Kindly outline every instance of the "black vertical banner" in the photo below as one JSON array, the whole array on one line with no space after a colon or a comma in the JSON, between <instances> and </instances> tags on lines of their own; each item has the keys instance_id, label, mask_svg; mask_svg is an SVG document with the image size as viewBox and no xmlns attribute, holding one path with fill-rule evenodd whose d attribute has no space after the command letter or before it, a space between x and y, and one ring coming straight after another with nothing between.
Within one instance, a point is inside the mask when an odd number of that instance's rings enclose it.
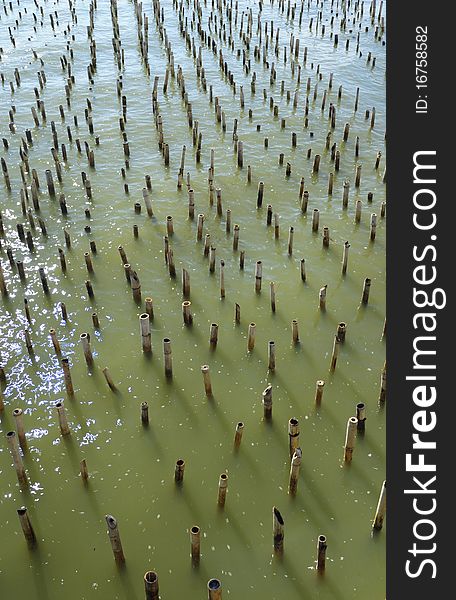
<instances>
[{"instance_id":1,"label":"black vertical banner","mask_svg":"<svg viewBox=\"0 0 456 600\"><path fill-rule=\"evenodd\" d=\"M388 449L387 453L388 511L387 599L391 600L436 598L436 592L454 597L451 544L454 533L454 496L455 470L452 466L455 454L454 406L456 402L452 373L454 362L451 341L454 337L453 300L455 199L450 184L456 168L448 142L454 138L453 101L449 85L453 86L452 5L421 0L390 0L387 5L387 127L388 236L387 241L388 275L387 334L388 395Z\"/></svg>"}]
</instances>

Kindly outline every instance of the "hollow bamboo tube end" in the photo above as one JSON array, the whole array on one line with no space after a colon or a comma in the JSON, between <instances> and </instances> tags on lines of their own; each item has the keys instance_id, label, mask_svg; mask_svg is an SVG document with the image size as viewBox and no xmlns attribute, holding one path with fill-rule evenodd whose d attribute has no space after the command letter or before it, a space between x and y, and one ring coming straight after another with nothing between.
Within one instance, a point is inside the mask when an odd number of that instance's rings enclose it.
<instances>
[{"instance_id":1,"label":"hollow bamboo tube end","mask_svg":"<svg viewBox=\"0 0 456 600\"><path fill-rule=\"evenodd\" d=\"M208 600L222 600L222 585L220 579L213 578L208 581L207 585L208 593Z\"/></svg>"},{"instance_id":2,"label":"hollow bamboo tube end","mask_svg":"<svg viewBox=\"0 0 456 600\"><path fill-rule=\"evenodd\" d=\"M175 479L176 483L180 483L182 482L184 477L185 461L183 459L179 459L176 461L175 470Z\"/></svg>"},{"instance_id":3,"label":"hollow bamboo tube end","mask_svg":"<svg viewBox=\"0 0 456 600\"><path fill-rule=\"evenodd\" d=\"M319 535L317 541L317 569L321 574L325 570L326 558L327 540L325 535Z\"/></svg>"},{"instance_id":4,"label":"hollow bamboo tube end","mask_svg":"<svg viewBox=\"0 0 456 600\"><path fill-rule=\"evenodd\" d=\"M355 443L358 420L354 415L348 419L347 423L345 444L344 453L344 458L345 462L351 462Z\"/></svg>"},{"instance_id":5,"label":"hollow bamboo tube end","mask_svg":"<svg viewBox=\"0 0 456 600\"><path fill-rule=\"evenodd\" d=\"M218 505L221 507L225 506L227 488L228 486L228 476L226 473L222 473L219 478L218 493Z\"/></svg>"},{"instance_id":6,"label":"hollow bamboo tube end","mask_svg":"<svg viewBox=\"0 0 456 600\"><path fill-rule=\"evenodd\" d=\"M194 566L198 566L200 559L200 542L201 536L200 531L200 527L196 525L191 527L190 532L191 548L191 552L192 562Z\"/></svg>"},{"instance_id":7,"label":"hollow bamboo tube end","mask_svg":"<svg viewBox=\"0 0 456 600\"><path fill-rule=\"evenodd\" d=\"M144 576L144 582L145 588L146 600L159 600L159 591L158 576L155 571L147 571Z\"/></svg>"},{"instance_id":8,"label":"hollow bamboo tube end","mask_svg":"<svg viewBox=\"0 0 456 600\"><path fill-rule=\"evenodd\" d=\"M203 380L205 389L206 396L212 396L212 389L210 377L210 372L209 365L202 365L201 367L201 371L203 376Z\"/></svg>"},{"instance_id":9,"label":"hollow bamboo tube end","mask_svg":"<svg viewBox=\"0 0 456 600\"><path fill-rule=\"evenodd\" d=\"M23 506L16 510L17 512L22 529L23 533L30 548L36 545L36 536L28 515L27 508Z\"/></svg>"},{"instance_id":10,"label":"hollow bamboo tube end","mask_svg":"<svg viewBox=\"0 0 456 600\"><path fill-rule=\"evenodd\" d=\"M244 423L242 422L238 422L236 426L235 434L234 445L235 448L239 448L242 438L242 436L244 428Z\"/></svg>"}]
</instances>

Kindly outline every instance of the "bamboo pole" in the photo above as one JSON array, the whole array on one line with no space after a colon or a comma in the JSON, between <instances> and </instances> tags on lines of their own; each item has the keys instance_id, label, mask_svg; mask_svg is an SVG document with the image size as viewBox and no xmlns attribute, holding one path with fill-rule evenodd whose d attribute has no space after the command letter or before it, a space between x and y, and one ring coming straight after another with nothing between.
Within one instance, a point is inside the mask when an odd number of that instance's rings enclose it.
<instances>
[{"instance_id":1,"label":"bamboo pole","mask_svg":"<svg viewBox=\"0 0 456 600\"><path fill-rule=\"evenodd\" d=\"M344 454L344 462L351 462L356 438L357 425L358 421L356 417L350 417L347 422L346 435L345 439Z\"/></svg>"},{"instance_id":2,"label":"bamboo pole","mask_svg":"<svg viewBox=\"0 0 456 600\"><path fill-rule=\"evenodd\" d=\"M324 311L326 308L326 301L327 285L324 285L319 291L319 305L320 309Z\"/></svg>"},{"instance_id":3,"label":"bamboo pole","mask_svg":"<svg viewBox=\"0 0 456 600\"><path fill-rule=\"evenodd\" d=\"M374 530L381 530L383 526L383 523L386 512L386 481L384 481L382 485L378 502L374 518L373 525Z\"/></svg>"},{"instance_id":4,"label":"bamboo pole","mask_svg":"<svg viewBox=\"0 0 456 600\"><path fill-rule=\"evenodd\" d=\"M168 378L172 378L172 355L171 342L169 338L164 338L163 341L164 366L165 372L165 376Z\"/></svg>"},{"instance_id":5,"label":"bamboo pole","mask_svg":"<svg viewBox=\"0 0 456 600\"><path fill-rule=\"evenodd\" d=\"M116 385L115 384L109 371L108 367L103 367L102 372L109 387L112 391L116 391L117 389Z\"/></svg>"},{"instance_id":6,"label":"bamboo pole","mask_svg":"<svg viewBox=\"0 0 456 600\"><path fill-rule=\"evenodd\" d=\"M331 373L335 370L339 353L340 340L339 339L337 335L338 334L335 334L331 359L330 368Z\"/></svg>"},{"instance_id":7,"label":"bamboo pole","mask_svg":"<svg viewBox=\"0 0 456 600\"><path fill-rule=\"evenodd\" d=\"M25 470L19 448L15 431L9 431L6 435L8 443L12 457L18 480L20 485L26 485L28 482Z\"/></svg>"},{"instance_id":8,"label":"bamboo pole","mask_svg":"<svg viewBox=\"0 0 456 600\"><path fill-rule=\"evenodd\" d=\"M70 430L67 419L64 405L63 401L59 401L55 403L55 407L57 411L58 420L60 429L62 435L66 435L70 434Z\"/></svg>"},{"instance_id":9,"label":"bamboo pole","mask_svg":"<svg viewBox=\"0 0 456 600\"><path fill-rule=\"evenodd\" d=\"M174 476L176 484L177 483L183 483L185 465L185 461L182 459L178 459L176 462L175 468L175 472Z\"/></svg>"},{"instance_id":10,"label":"bamboo pole","mask_svg":"<svg viewBox=\"0 0 456 600\"><path fill-rule=\"evenodd\" d=\"M294 452L292 457L290 471L288 493L291 495L295 495L297 491L298 482L301 463L302 455L302 450L298 447Z\"/></svg>"},{"instance_id":11,"label":"bamboo pole","mask_svg":"<svg viewBox=\"0 0 456 600\"><path fill-rule=\"evenodd\" d=\"M262 261L260 260L256 262L255 271L255 292L260 294L262 282Z\"/></svg>"},{"instance_id":12,"label":"bamboo pole","mask_svg":"<svg viewBox=\"0 0 456 600\"><path fill-rule=\"evenodd\" d=\"M348 259L348 257L350 245L348 241L345 241L344 244L343 254L342 265L342 274L345 275L347 271Z\"/></svg>"},{"instance_id":13,"label":"bamboo pole","mask_svg":"<svg viewBox=\"0 0 456 600\"><path fill-rule=\"evenodd\" d=\"M222 473L219 478L218 491L218 498L217 502L219 507L224 507L226 499L227 488L228 484L228 476L226 473Z\"/></svg>"},{"instance_id":14,"label":"bamboo pole","mask_svg":"<svg viewBox=\"0 0 456 600\"><path fill-rule=\"evenodd\" d=\"M153 302L152 298L148 297L146 298L145 299L145 311L149 316L150 321L152 321L154 318Z\"/></svg>"},{"instance_id":15,"label":"bamboo pole","mask_svg":"<svg viewBox=\"0 0 456 600\"><path fill-rule=\"evenodd\" d=\"M292 457L295 451L299 446L299 438L300 432L298 419L294 418L290 418L288 424L289 446L289 450L290 458Z\"/></svg>"},{"instance_id":16,"label":"bamboo pole","mask_svg":"<svg viewBox=\"0 0 456 600\"><path fill-rule=\"evenodd\" d=\"M152 352L151 336L150 325L150 318L148 313L142 313L139 317L140 325L140 329L142 344L142 348L143 352L148 353Z\"/></svg>"},{"instance_id":17,"label":"bamboo pole","mask_svg":"<svg viewBox=\"0 0 456 600\"><path fill-rule=\"evenodd\" d=\"M119 533L118 528L117 521L114 516L107 514L105 518L108 528L108 534L111 544L115 560L118 565L125 563L125 558Z\"/></svg>"},{"instance_id":18,"label":"bamboo pole","mask_svg":"<svg viewBox=\"0 0 456 600\"><path fill-rule=\"evenodd\" d=\"M24 506L16 510L17 512L21 526L23 532L28 545L31 548L35 546L37 542L35 533L32 525L28 515L27 508Z\"/></svg>"},{"instance_id":19,"label":"bamboo pole","mask_svg":"<svg viewBox=\"0 0 456 600\"><path fill-rule=\"evenodd\" d=\"M219 272L220 279L220 296L222 299L225 298L226 291L225 288L225 276L224 274L225 264L224 260L220 260L220 274Z\"/></svg>"},{"instance_id":20,"label":"bamboo pole","mask_svg":"<svg viewBox=\"0 0 456 600\"><path fill-rule=\"evenodd\" d=\"M275 349L275 342L271 340L268 343L268 368L270 371L274 371L276 366Z\"/></svg>"},{"instance_id":21,"label":"bamboo pole","mask_svg":"<svg viewBox=\"0 0 456 600\"><path fill-rule=\"evenodd\" d=\"M80 334L80 339L83 349L85 359L88 366L89 367L93 366L93 357L90 344L90 337L88 333L84 333Z\"/></svg>"},{"instance_id":22,"label":"bamboo pole","mask_svg":"<svg viewBox=\"0 0 456 600\"><path fill-rule=\"evenodd\" d=\"M371 214L370 227L370 240L374 242L376 235L377 217L378 216L374 213Z\"/></svg>"},{"instance_id":23,"label":"bamboo pole","mask_svg":"<svg viewBox=\"0 0 456 600\"><path fill-rule=\"evenodd\" d=\"M338 325L337 333L337 337L338 337L340 342L343 343L344 343L346 334L346 323L344 322L340 322Z\"/></svg>"},{"instance_id":24,"label":"bamboo pole","mask_svg":"<svg viewBox=\"0 0 456 600\"><path fill-rule=\"evenodd\" d=\"M305 260L303 257L300 262L300 271L301 279L304 283L306 280L306 273L305 264Z\"/></svg>"},{"instance_id":25,"label":"bamboo pole","mask_svg":"<svg viewBox=\"0 0 456 600\"><path fill-rule=\"evenodd\" d=\"M203 380L205 391L205 393L207 397L211 397L212 395L212 388L210 376L210 370L208 365L202 365L201 367L201 371L203 376Z\"/></svg>"},{"instance_id":26,"label":"bamboo pole","mask_svg":"<svg viewBox=\"0 0 456 600\"><path fill-rule=\"evenodd\" d=\"M362 297L361 303L365 305L368 304L370 289L371 283L371 279L369 278L365 278L363 286Z\"/></svg>"},{"instance_id":27,"label":"bamboo pole","mask_svg":"<svg viewBox=\"0 0 456 600\"><path fill-rule=\"evenodd\" d=\"M325 383L324 380L317 380L316 385L315 403L318 407L321 403Z\"/></svg>"},{"instance_id":28,"label":"bamboo pole","mask_svg":"<svg viewBox=\"0 0 456 600\"><path fill-rule=\"evenodd\" d=\"M68 358L64 357L61 361L62 371L63 369L64 382L67 394L70 396L74 395L74 390L71 375L69 362Z\"/></svg>"},{"instance_id":29,"label":"bamboo pole","mask_svg":"<svg viewBox=\"0 0 456 600\"><path fill-rule=\"evenodd\" d=\"M185 269L183 267L182 272L182 289L183 295L186 299L190 297L190 277L189 272Z\"/></svg>"},{"instance_id":30,"label":"bamboo pole","mask_svg":"<svg viewBox=\"0 0 456 600\"><path fill-rule=\"evenodd\" d=\"M58 356L61 354L61 349L59 341L57 337L55 329L51 328L49 332L51 339L55 352Z\"/></svg>"},{"instance_id":31,"label":"bamboo pole","mask_svg":"<svg viewBox=\"0 0 456 600\"><path fill-rule=\"evenodd\" d=\"M27 442L24 425L23 420L23 412L21 408L17 408L13 410L13 416L15 420L17 436L19 444L23 451L25 452L27 448Z\"/></svg>"},{"instance_id":32,"label":"bamboo pole","mask_svg":"<svg viewBox=\"0 0 456 600\"><path fill-rule=\"evenodd\" d=\"M193 321L193 318L191 310L191 302L187 300L187 301L182 302L182 306L183 320L185 325L192 325Z\"/></svg>"},{"instance_id":33,"label":"bamboo pole","mask_svg":"<svg viewBox=\"0 0 456 600\"><path fill-rule=\"evenodd\" d=\"M273 543L274 553L280 555L283 553L284 539L284 521L282 516L279 510L275 507L273 507Z\"/></svg>"},{"instance_id":34,"label":"bamboo pole","mask_svg":"<svg viewBox=\"0 0 456 600\"><path fill-rule=\"evenodd\" d=\"M357 428L358 432L364 432L365 428L366 415L365 408L365 404L362 402L356 404L356 417L358 421L357 424Z\"/></svg>"},{"instance_id":35,"label":"bamboo pole","mask_svg":"<svg viewBox=\"0 0 456 600\"><path fill-rule=\"evenodd\" d=\"M262 399L264 419L268 421L272 419L272 407L273 403L272 390L272 386L273 385L269 384L262 393Z\"/></svg>"},{"instance_id":36,"label":"bamboo pole","mask_svg":"<svg viewBox=\"0 0 456 600\"><path fill-rule=\"evenodd\" d=\"M86 459L82 459L80 462L80 472L82 480L85 482L88 480L89 476L89 474L87 466Z\"/></svg>"},{"instance_id":37,"label":"bamboo pole","mask_svg":"<svg viewBox=\"0 0 456 600\"><path fill-rule=\"evenodd\" d=\"M385 402L386 398L386 361L382 369L381 376L380 394L379 401L381 404Z\"/></svg>"},{"instance_id":38,"label":"bamboo pole","mask_svg":"<svg viewBox=\"0 0 456 600\"><path fill-rule=\"evenodd\" d=\"M325 568L326 558L327 543L325 535L319 535L317 541L317 571L320 573L324 572Z\"/></svg>"},{"instance_id":39,"label":"bamboo pole","mask_svg":"<svg viewBox=\"0 0 456 600\"><path fill-rule=\"evenodd\" d=\"M210 340L210 346L212 350L215 350L218 340L218 331L219 327L217 323L212 323L210 327L210 337L209 342Z\"/></svg>"},{"instance_id":40,"label":"bamboo pole","mask_svg":"<svg viewBox=\"0 0 456 600\"><path fill-rule=\"evenodd\" d=\"M251 353L255 346L255 341L256 325L255 323L250 323L249 326L249 330L247 340L247 350Z\"/></svg>"},{"instance_id":41,"label":"bamboo pole","mask_svg":"<svg viewBox=\"0 0 456 600\"><path fill-rule=\"evenodd\" d=\"M200 559L200 528L195 525L191 527L190 532L191 550L191 554L192 562L193 566L198 566Z\"/></svg>"},{"instance_id":42,"label":"bamboo pole","mask_svg":"<svg viewBox=\"0 0 456 600\"><path fill-rule=\"evenodd\" d=\"M298 321L295 319L293 319L292 322L292 340L293 344L298 344L300 340L299 341Z\"/></svg>"},{"instance_id":43,"label":"bamboo pole","mask_svg":"<svg viewBox=\"0 0 456 600\"><path fill-rule=\"evenodd\" d=\"M159 600L159 589L158 576L156 572L152 571L147 571L144 576L145 596L146 600Z\"/></svg>"},{"instance_id":44,"label":"bamboo pole","mask_svg":"<svg viewBox=\"0 0 456 600\"><path fill-rule=\"evenodd\" d=\"M236 449L240 446L242 438L244 427L244 423L242 422L238 422L236 426L235 432L234 445Z\"/></svg>"},{"instance_id":45,"label":"bamboo pole","mask_svg":"<svg viewBox=\"0 0 456 600\"><path fill-rule=\"evenodd\" d=\"M148 425L149 421L149 417L148 404L146 401L143 401L140 406L141 410L141 421L144 425Z\"/></svg>"},{"instance_id":46,"label":"bamboo pole","mask_svg":"<svg viewBox=\"0 0 456 600\"><path fill-rule=\"evenodd\" d=\"M318 232L319 224L319 211L316 207L314 210L313 208L312 221L312 232Z\"/></svg>"}]
</instances>

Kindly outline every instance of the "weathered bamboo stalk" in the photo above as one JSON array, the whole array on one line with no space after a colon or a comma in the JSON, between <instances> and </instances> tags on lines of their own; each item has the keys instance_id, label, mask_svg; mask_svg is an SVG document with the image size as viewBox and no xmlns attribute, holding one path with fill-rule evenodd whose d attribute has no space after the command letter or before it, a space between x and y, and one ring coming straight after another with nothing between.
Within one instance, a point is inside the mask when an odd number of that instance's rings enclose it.
<instances>
[{"instance_id":1,"label":"weathered bamboo stalk","mask_svg":"<svg viewBox=\"0 0 456 600\"><path fill-rule=\"evenodd\" d=\"M292 322L292 340L293 344L298 344L300 340L299 339L298 321L295 319L293 319Z\"/></svg>"},{"instance_id":2,"label":"weathered bamboo stalk","mask_svg":"<svg viewBox=\"0 0 456 600\"><path fill-rule=\"evenodd\" d=\"M123 564L125 562L125 558L118 528L117 521L114 516L107 514L105 518L108 528L108 535L111 543L112 549L116 563L119 565Z\"/></svg>"},{"instance_id":3,"label":"weathered bamboo stalk","mask_svg":"<svg viewBox=\"0 0 456 600\"><path fill-rule=\"evenodd\" d=\"M201 371L203 376L203 380L205 391L205 393L207 397L211 397L212 395L212 388L210 376L210 370L208 365L202 365L201 367Z\"/></svg>"},{"instance_id":4,"label":"weathered bamboo stalk","mask_svg":"<svg viewBox=\"0 0 456 600\"><path fill-rule=\"evenodd\" d=\"M317 541L317 571L320 573L324 572L325 568L326 560L327 540L325 535L319 535Z\"/></svg>"},{"instance_id":5,"label":"weathered bamboo stalk","mask_svg":"<svg viewBox=\"0 0 456 600\"><path fill-rule=\"evenodd\" d=\"M319 291L319 308L324 311L326 308L326 299L327 289L327 285L324 285Z\"/></svg>"},{"instance_id":6,"label":"weathered bamboo stalk","mask_svg":"<svg viewBox=\"0 0 456 600\"><path fill-rule=\"evenodd\" d=\"M291 495L295 495L297 491L298 482L301 463L302 455L302 450L298 447L294 452L292 457L290 471L288 493Z\"/></svg>"},{"instance_id":7,"label":"weathered bamboo stalk","mask_svg":"<svg viewBox=\"0 0 456 600\"><path fill-rule=\"evenodd\" d=\"M17 439L15 431L9 431L6 435L8 444L10 448L11 453L19 484L24 485L28 483L27 477L21 456Z\"/></svg>"},{"instance_id":8,"label":"weathered bamboo stalk","mask_svg":"<svg viewBox=\"0 0 456 600\"><path fill-rule=\"evenodd\" d=\"M150 325L150 318L148 313L143 313L139 316L140 326L140 331L141 335L142 347L143 352L149 353L152 352L151 336Z\"/></svg>"},{"instance_id":9,"label":"weathered bamboo stalk","mask_svg":"<svg viewBox=\"0 0 456 600\"><path fill-rule=\"evenodd\" d=\"M24 425L23 420L23 412L21 408L17 408L13 410L13 416L15 420L17 436L19 444L23 451L25 452L27 448L27 442Z\"/></svg>"},{"instance_id":10,"label":"weathered bamboo stalk","mask_svg":"<svg viewBox=\"0 0 456 600\"><path fill-rule=\"evenodd\" d=\"M23 532L28 545L31 548L35 546L37 542L35 533L28 514L26 506L17 509L17 512L21 526Z\"/></svg>"},{"instance_id":11,"label":"weathered bamboo stalk","mask_svg":"<svg viewBox=\"0 0 456 600\"><path fill-rule=\"evenodd\" d=\"M355 444L357 428L357 423L358 421L356 417L350 417L347 422L346 435L345 439L344 454L344 462L351 462Z\"/></svg>"},{"instance_id":12,"label":"weathered bamboo stalk","mask_svg":"<svg viewBox=\"0 0 456 600\"><path fill-rule=\"evenodd\" d=\"M273 546L275 554L280 555L283 553L284 541L284 520L279 510L275 507L273 507Z\"/></svg>"},{"instance_id":13,"label":"weathered bamboo stalk","mask_svg":"<svg viewBox=\"0 0 456 600\"><path fill-rule=\"evenodd\" d=\"M382 485L376 510L373 523L373 528L377 530L382 529L383 523L385 517L386 511L386 481L384 481Z\"/></svg>"},{"instance_id":14,"label":"weathered bamboo stalk","mask_svg":"<svg viewBox=\"0 0 456 600\"><path fill-rule=\"evenodd\" d=\"M61 350L59 341L57 337L55 329L54 330L53 328L49 330L49 332L53 346L55 351L58 356L61 354Z\"/></svg>"},{"instance_id":15,"label":"weathered bamboo stalk","mask_svg":"<svg viewBox=\"0 0 456 600\"><path fill-rule=\"evenodd\" d=\"M102 372L109 387L112 391L116 391L118 389L117 388L107 366L102 369Z\"/></svg>"},{"instance_id":16,"label":"weathered bamboo stalk","mask_svg":"<svg viewBox=\"0 0 456 600\"><path fill-rule=\"evenodd\" d=\"M346 334L346 324L345 322L341 322L338 324L337 333L337 338L338 336L340 342L343 343L344 343Z\"/></svg>"},{"instance_id":17,"label":"weathered bamboo stalk","mask_svg":"<svg viewBox=\"0 0 456 600\"><path fill-rule=\"evenodd\" d=\"M274 371L276 366L275 342L271 340L268 343L268 368L270 371Z\"/></svg>"},{"instance_id":18,"label":"weathered bamboo stalk","mask_svg":"<svg viewBox=\"0 0 456 600\"><path fill-rule=\"evenodd\" d=\"M70 434L70 430L66 415L66 413L63 401L58 401L55 405L57 412L58 419L60 430L62 435L66 435Z\"/></svg>"},{"instance_id":19,"label":"weathered bamboo stalk","mask_svg":"<svg viewBox=\"0 0 456 600\"><path fill-rule=\"evenodd\" d=\"M64 377L64 382L67 394L70 396L74 395L74 390L71 375L70 367L68 358L64 357L61 361L62 368Z\"/></svg>"},{"instance_id":20,"label":"weathered bamboo stalk","mask_svg":"<svg viewBox=\"0 0 456 600\"><path fill-rule=\"evenodd\" d=\"M336 333L335 337L334 335L334 340L332 353L330 367L330 371L334 371L336 367L339 351L340 341Z\"/></svg>"},{"instance_id":21,"label":"weathered bamboo stalk","mask_svg":"<svg viewBox=\"0 0 456 600\"><path fill-rule=\"evenodd\" d=\"M152 571L147 571L144 576L145 596L146 600L159 600L159 589L158 576L156 572Z\"/></svg>"},{"instance_id":22,"label":"weathered bamboo stalk","mask_svg":"<svg viewBox=\"0 0 456 600\"><path fill-rule=\"evenodd\" d=\"M165 374L166 378L172 378L172 357L171 340L168 338L164 338L163 341L164 366Z\"/></svg>"},{"instance_id":23,"label":"weathered bamboo stalk","mask_svg":"<svg viewBox=\"0 0 456 600\"><path fill-rule=\"evenodd\" d=\"M300 432L298 419L294 418L290 418L288 424L289 446L289 450L290 458L292 457L295 451L299 446L299 438Z\"/></svg>"},{"instance_id":24,"label":"weathered bamboo stalk","mask_svg":"<svg viewBox=\"0 0 456 600\"><path fill-rule=\"evenodd\" d=\"M83 333L81 334L80 335L80 339L83 349L85 359L88 366L91 367L93 364L93 357L91 348L90 343L90 337L88 333Z\"/></svg>"},{"instance_id":25,"label":"weathered bamboo stalk","mask_svg":"<svg viewBox=\"0 0 456 600\"><path fill-rule=\"evenodd\" d=\"M226 473L222 473L219 478L218 491L218 498L217 502L219 506L219 507L223 507L225 505L226 497L228 482L228 476Z\"/></svg>"},{"instance_id":26,"label":"weathered bamboo stalk","mask_svg":"<svg viewBox=\"0 0 456 600\"><path fill-rule=\"evenodd\" d=\"M370 291L371 282L371 278L365 278L363 286L362 297L361 301L364 305L368 304Z\"/></svg>"},{"instance_id":27,"label":"weathered bamboo stalk","mask_svg":"<svg viewBox=\"0 0 456 600\"><path fill-rule=\"evenodd\" d=\"M385 362L382 369L381 373L381 377L380 392L379 401L380 403L384 403L386 399L386 362Z\"/></svg>"},{"instance_id":28,"label":"weathered bamboo stalk","mask_svg":"<svg viewBox=\"0 0 456 600\"><path fill-rule=\"evenodd\" d=\"M345 241L344 244L343 254L342 265L342 274L345 275L347 271L348 259L348 257L350 245L348 241Z\"/></svg>"},{"instance_id":29,"label":"weathered bamboo stalk","mask_svg":"<svg viewBox=\"0 0 456 600\"><path fill-rule=\"evenodd\" d=\"M193 525L190 530L191 552L191 557L193 566L198 566L200 559L200 527Z\"/></svg>"},{"instance_id":30,"label":"weathered bamboo stalk","mask_svg":"<svg viewBox=\"0 0 456 600\"><path fill-rule=\"evenodd\" d=\"M357 424L357 428L358 432L362 432L361 433L365 431L365 425L366 417L365 404L362 402L356 404L356 417L358 421Z\"/></svg>"},{"instance_id":31,"label":"weathered bamboo stalk","mask_svg":"<svg viewBox=\"0 0 456 600\"><path fill-rule=\"evenodd\" d=\"M322 397L323 397L323 393L325 382L322 380L317 380L316 385L315 403L318 407L321 403Z\"/></svg>"},{"instance_id":32,"label":"weathered bamboo stalk","mask_svg":"<svg viewBox=\"0 0 456 600\"><path fill-rule=\"evenodd\" d=\"M238 422L235 430L234 447L235 449L239 448L240 444L241 444L242 436L244 428L244 423L242 422Z\"/></svg>"},{"instance_id":33,"label":"weathered bamboo stalk","mask_svg":"<svg viewBox=\"0 0 456 600\"><path fill-rule=\"evenodd\" d=\"M185 462L183 459L179 459L176 461L174 478L176 483L181 483L183 482L185 466Z\"/></svg>"},{"instance_id":34,"label":"weathered bamboo stalk","mask_svg":"<svg viewBox=\"0 0 456 600\"><path fill-rule=\"evenodd\" d=\"M82 459L80 462L80 472L82 480L85 482L88 480L89 476L89 474L87 466L86 459Z\"/></svg>"}]
</instances>

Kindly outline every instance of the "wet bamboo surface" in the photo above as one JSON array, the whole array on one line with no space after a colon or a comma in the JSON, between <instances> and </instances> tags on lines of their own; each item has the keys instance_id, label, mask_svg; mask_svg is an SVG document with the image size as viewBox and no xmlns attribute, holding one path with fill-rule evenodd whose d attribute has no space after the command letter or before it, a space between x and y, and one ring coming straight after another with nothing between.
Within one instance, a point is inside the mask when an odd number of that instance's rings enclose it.
<instances>
[{"instance_id":1,"label":"wet bamboo surface","mask_svg":"<svg viewBox=\"0 0 456 600\"><path fill-rule=\"evenodd\" d=\"M360 3L305 2L299 26L301 3L278 2L262 2L260 44L257 2L239 1L235 23L235 3L199 2L202 29L217 41L216 54L192 26L194 3L144 3L138 12L148 16L148 62L140 53L135 2L118 1L117 16L124 62L119 71L112 44L113 26L109 2L12 2L0 6L0 104L0 153L9 171L0 173L0 256L5 292L0 298L1 428L0 564L2 593L11 597L89 599L101 597L143 599L145 571L158 573L161 596L175 599L184 588L187 600L206 597L208 579L221 579L224 597L344 600L384 597L385 518L381 532L371 528L385 474L385 402L381 387L386 337L382 337L385 314L385 166L384 47L378 1L373 19L367 1L360 21ZM13 410L20 407L27 443L22 455L29 485L18 483L5 433L16 429ZM288 419L298 418L302 457L296 494L288 494L290 471ZM365 432L358 431L352 461L343 462L347 420L365 403ZM118 569L109 543L105 518L108 513L118 521L126 563ZM285 523L284 553L273 556L271 507L278 507ZM16 512L25 505L37 540L33 552L28 549ZM196 522L201 529L201 554L197 569L191 560L189 534ZM315 540L326 535L327 549L324 576L317 576ZM143 352L139 315L149 313L152 351ZM345 340L338 345L337 365L329 370L338 323L346 323ZM265 420L261 394L270 383L273 389L272 419ZM170 65L161 33L163 24L174 56L174 77L170 72L164 92L166 67ZM216 505L220 473L228 474L229 483L223 508ZM61 435L55 404L63 401L70 434ZM172 375L165 376L163 339L172 343ZM74 395L66 391L61 359L68 358ZM200 365L209 365L212 393L206 396ZM185 478L177 486L174 477L176 460L185 459ZM96 41L96 71L88 78L91 39ZM88 332L93 361L86 361L80 335ZM191 300L192 324L183 324L182 301ZM233 448L233 432L238 422L244 423L242 444ZM189 103L201 137L201 150L189 121ZM262 262L261 291L255 292L256 261ZM268 344L274 340L275 369L268 369ZM255 323L255 345L248 351L248 324ZM322 399L315 405L316 380L325 381ZM342 273L344 242L351 244L346 272ZM220 48L236 86L220 68ZM168 149L159 149L158 115ZM190 289L182 293L182 268L189 274ZM200 45L206 85L197 74ZM370 279L369 302L361 302L366 277ZM299 321L299 341L292 341L292 320ZM188 33L189 48L179 29L179 13ZM34 87L45 106L46 120L38 109ZM212 323L217 324L217 345L209 342ZM148 422L141 421L142 402L148 402ZM326 285L325 307L319 307L319 290ZM177 80L181 66L188 103ZM186 148L180 189L178 178L184 144ZM57 137L59 166L50 153ZM267 22L269 38L266 63L263 59ZM207 182L213 148L213 185ZM232 49L227 9L232 5ZM85 459L89 477L81 478L81 460ZM280 31L279 56L274 53L277 27ZM289 42L299 38L298 60ZM27 189L26 210L21 206L21 189ZM345 207L343 182L351 182ZM156 76L156 112L151 108ZM69 72L75 79L66 98ZM243 51L250 60L250 72L243 64ZM154 18L164 7L164 24ZM207 257L203 250L207 233L210 237ZM48 335L54 329L59 352ZM323 244L325 226L329 231L329 244ZM164 235L173 255L165 255ZM118 120L123 119L127 148ZM347 7L346 28L340 24ZM121 75L120 96L115 82Z\"/></svg>"}]
</instances>

